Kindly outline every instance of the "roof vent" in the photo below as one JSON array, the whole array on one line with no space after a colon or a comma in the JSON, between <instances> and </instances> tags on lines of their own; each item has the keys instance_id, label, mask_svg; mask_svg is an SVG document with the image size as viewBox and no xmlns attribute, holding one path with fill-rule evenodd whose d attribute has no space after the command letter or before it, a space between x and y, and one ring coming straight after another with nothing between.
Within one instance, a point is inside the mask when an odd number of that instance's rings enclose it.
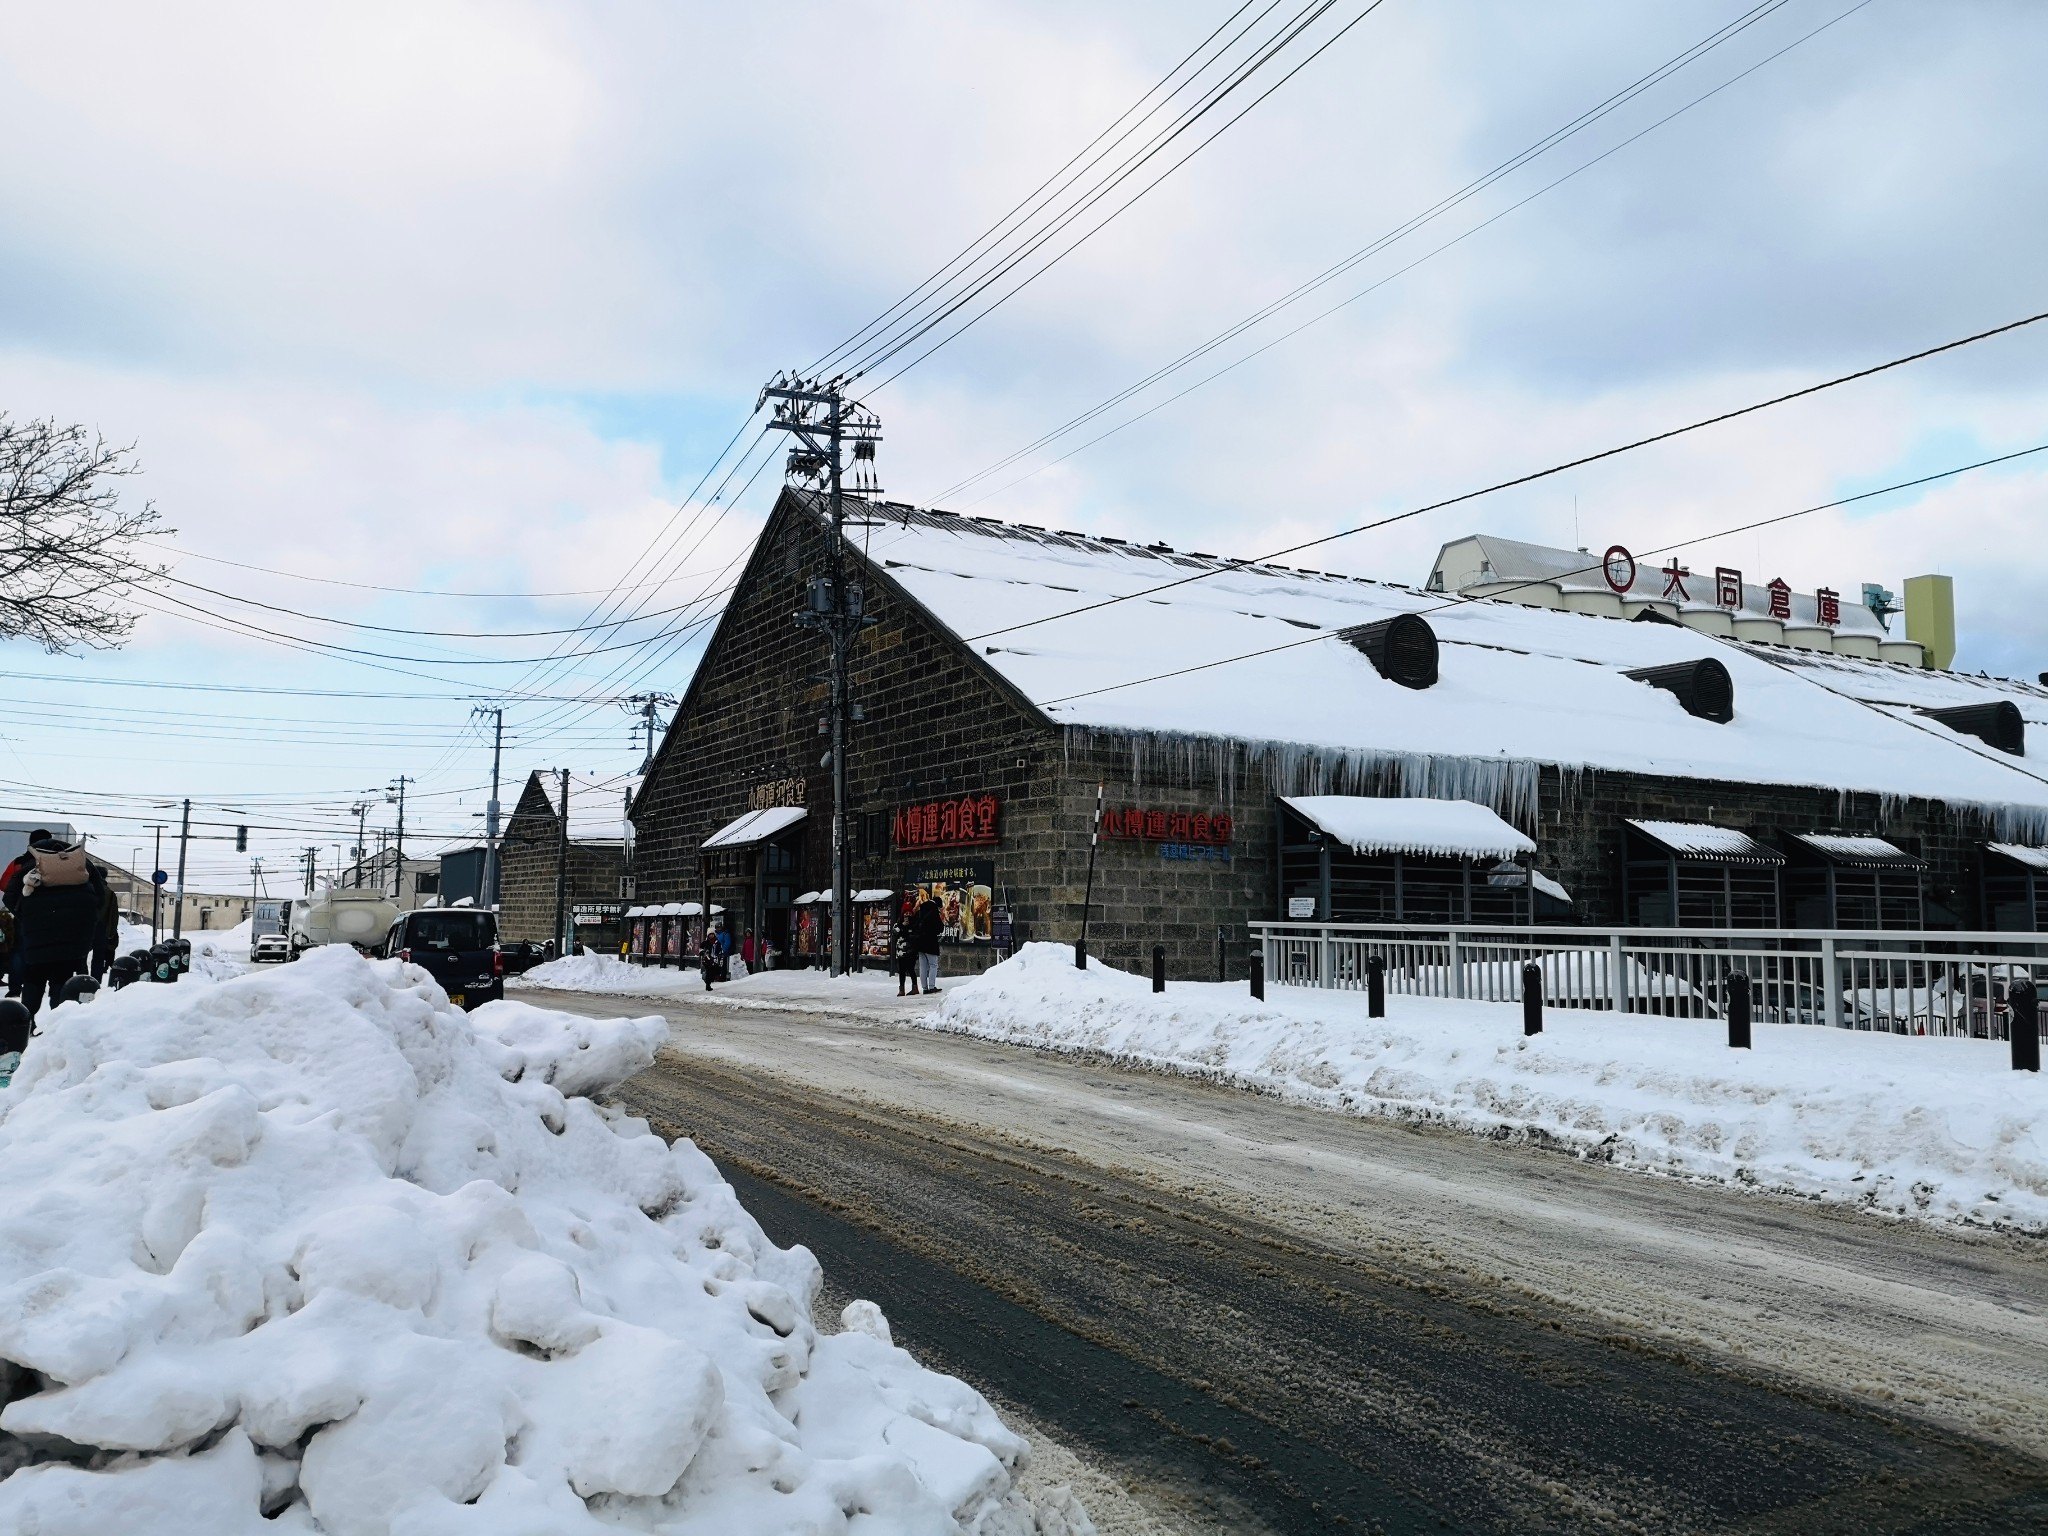
<instances>
[{"instance_id":1,"label":"roof vent","mask_svg":"<svg viewBox=\"0 0 2048 1536\"><path fill-rule=\"evenodd\" d=\"M1439 679L1438 641L1430 625L1418 614L1406 613L1378 622L1341 631L1341 637L1371 660L1377 671L1387 680L1412 689L1425 689L1434 685Z\"/></svg>"},{"instance_id":2,"label":"roof vent","mask_svg":"<svg viewBox=\"0 0 2048 1536\"><path fill-rule=\"evenodd\" d=\"M1633 616L1634 622L1663 624L1676 627L1681 627L1681 620L1653 606L1646 606Z\"/></svg>"},{"instance_id":3,"label":"roof vent","mask_svg":"<svg viewBox=\"0 0 2048 1536\"><path fill-rule=\"evenodd\" d=\"M1958 732L1975 736L1996 749L2017 756L2025 756L2025 723L2015 704L2006 700L1993 703L1938 709L1925 709L1920 712Z\"/></svg>"},{"instance_id":4,"label":"roof vent","mask_svg":"<svg viewBox=\"0 0 2048 1536\"><path fill-rule=\"evenodd\" d=\"M1709 657L1686 662L1626 671L1624 676L1674 694L1687 714L1716 723L1730 723L1734 715L1732 682L1724 665L1716 659Z\"/></svg>"}]
</instances>

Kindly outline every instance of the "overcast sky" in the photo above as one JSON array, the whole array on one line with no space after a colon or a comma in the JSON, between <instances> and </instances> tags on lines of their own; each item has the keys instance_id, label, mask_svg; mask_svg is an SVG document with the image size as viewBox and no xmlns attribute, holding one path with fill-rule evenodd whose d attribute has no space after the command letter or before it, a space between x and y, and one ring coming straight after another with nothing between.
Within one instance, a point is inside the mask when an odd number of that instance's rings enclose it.
<instances>
[{"instance_id":1,"label":"overcast sky","mask_svg":"<svg viewBox=\"0 0 2048 1536\"><path fill-rule=\"evenodd\" d=\"M0 641L0 801L87 825L121 863L166 802L193 795L209 822L249 821L268 867L352 841L345 808L402 772L420 779L411 830L433 848L477 827L490 765L465 694L682 691L695 644L609 652L551 668L458 662L545 656L557 640L426 638L322 623L497 632L572 626L663 529L691 531L636 595L663 609L715 592L774 495L772 470L732 509L670 521L775 369L808 364L949 258L1150 89L1232 6L515 4L73 4L0 5L0 410L82 423L137 450L146 494L177 533L163 548L183 602L404 661L334 658L149 612L123 652L66 659ZM2024 0L1791 0L1629 104L1086 431L938 503L980 513L1251 556L2042 310L2048 10ZM987 320L869 398L885 424L879 469L890 495L924 504L1377 239L1749 10L1748 0L1647 5L1388 0L1201 154ZM1478 530L1552 543L1651 547L2048 440L2048 334L2027 331L1662 447L1320 549L1309 564L1419 583L1442 541ZM2048 663L2038 511L2046 468L2019 466L1685 550L1687 563L1848 592L1932 570L1956 577L1963 666L2031 676ZM507 802L528 768L562 766L600 780L636 765L623 709L520 702L508 707ZM1365 296L1090 448L1047 462L1359 292ZM213 842L196 846L193 882L247 888L248 860ZM414 700L168 690L167 683L436 695ZM583 596L430 598L365 587Z\"/></svg>"}]
</instances>

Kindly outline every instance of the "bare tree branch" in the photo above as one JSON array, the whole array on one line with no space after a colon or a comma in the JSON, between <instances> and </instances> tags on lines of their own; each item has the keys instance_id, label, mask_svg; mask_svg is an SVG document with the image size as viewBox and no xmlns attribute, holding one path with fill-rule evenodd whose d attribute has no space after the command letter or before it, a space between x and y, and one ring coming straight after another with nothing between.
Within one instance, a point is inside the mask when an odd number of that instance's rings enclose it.
<instances>
[{"instance_id":1,"label":"bare tree branch","mask_svg":"<svg viewBox=\"0 0 2048 1536\"><path fill-rule=\"evenodd\" d=\"M133 546L143 535L167 533L152 505L125 506L119 482L137 472L132 448L113 448L78 425L60 425L53 420L18 422L0 414L0 638L28 638L51 652L119 646L131 633L136 616L123 605L135 589L160 580L166 569L137 559Z\"/></svg>"}]
</instances>

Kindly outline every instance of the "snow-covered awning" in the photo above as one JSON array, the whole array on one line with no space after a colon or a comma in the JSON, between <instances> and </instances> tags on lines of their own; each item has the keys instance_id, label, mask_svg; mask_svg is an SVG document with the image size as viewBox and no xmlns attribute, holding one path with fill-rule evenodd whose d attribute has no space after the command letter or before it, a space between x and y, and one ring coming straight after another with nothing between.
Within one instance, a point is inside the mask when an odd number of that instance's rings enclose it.
<instances>
[{"instance_id":1,"label":"snow-covered awning","mask_svg":"<svg viewBox=\"0 0 2048 1536\"><path fill-rule=\"evenodd\" d=\"M807 905L830 900L830 892L810 891L801 894L792 899L791 905Z\"/></svg>"},{"instance_id":2,"label":"snow-covered awning","mask_svg":"<svg viewBox=\"0 0 2048 1536\"><path fill-rule=\"evenodd\" d=\"M857 890L852 897L854 904L869 904L893 900L895 894L892 890L879 888Z\"/></svg>"},{"instance_id":3,"label":"snow-covered awning","mask_svg":"<svg viewBox=\"0 0 2048 1536\"><path fill-rule=\"evenodd\" d=\"M2048 848L2004 843L1987 843L1986 851L2020 865L2037 873L2048 873Z\"/></svg>"},{"instance_id":4,"label":"snow-covered awning","mask_svg":"<svg viewBox=\"0 0 2048 1536\"><path fill-rule=\"evenodd\" d=\"M1927 868L1925 861L1876 836L1824 834L1794 834L1794 840L1834 864L1844 867L1922 869Z\"/></svg>"},{"instance_id":5,"label":"snow-covered awning","mask_svg":"<svg viewBox=\"0 0 2048 1536\"><path fill-rule=\"evenodd\" d=\"M1767 865L1782 865L1787 862L1784 855L1737 830L1699 823L1629 819L1626 824L1675 857L1686 860Z\"/></svg>"},{"instance_id":6,"label":"snow-covered awning","mask_svg":"<svg viewBox=\"0 0 2048 1536\"><path fill-rule=\"evenodd\" d=\"M1530 880L1535 890L1540 893L1566 904L1573 904L1573 900L1567 888L1554 879L1538 871L1530 870Z\"/></svg>"},{"instance_id":7,"label":"snow-covered awning","mask_svg":"<svg viewBox=\"0 0 2048 1536\"><path fill-rule=\"evenodd\" d=\"M780 807L748 812L715 832L704 841L700 848L708 850L749 846L769 839L805 818L807 811L800 807Z\"/></svg>"},{"instance_id":8,"label":"snow-covered awning","mask_svg":"<svg viewBox=\"0 0 2048 1536\"><path fill-rule=\"evenodd\" d=\"M1472 801L1325 795L1282 797L1283 803L1323 832L1360 854L1390 852L1464 859L1507 858L1535 852L1535 843L1491 810Z\"/></svg>"}]
</instances>

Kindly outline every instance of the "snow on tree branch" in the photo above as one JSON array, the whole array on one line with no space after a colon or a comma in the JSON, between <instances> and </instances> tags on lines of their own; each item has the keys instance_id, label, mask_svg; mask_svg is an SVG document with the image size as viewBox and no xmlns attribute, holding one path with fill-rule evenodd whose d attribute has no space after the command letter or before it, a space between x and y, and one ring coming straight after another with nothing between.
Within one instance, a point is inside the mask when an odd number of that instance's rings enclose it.
<instances>
[{"instance_id":1,"label":"snow on tree branch","mask_svg":"<svg viewBox=\"0 0 2048 1536\"><path fill-rule=\"evenodd\" d=\"M114 448L80 426L46 420L19 422L0 414L0 638L27 638L51 652L119 646L131 632L136 618L121 602L133 589L163 577L165 568L138 560L133 546L145 534L167 532L152 505L124 505L119 481L137 472L132 448Z\"/></svg>"}]
</instances>

